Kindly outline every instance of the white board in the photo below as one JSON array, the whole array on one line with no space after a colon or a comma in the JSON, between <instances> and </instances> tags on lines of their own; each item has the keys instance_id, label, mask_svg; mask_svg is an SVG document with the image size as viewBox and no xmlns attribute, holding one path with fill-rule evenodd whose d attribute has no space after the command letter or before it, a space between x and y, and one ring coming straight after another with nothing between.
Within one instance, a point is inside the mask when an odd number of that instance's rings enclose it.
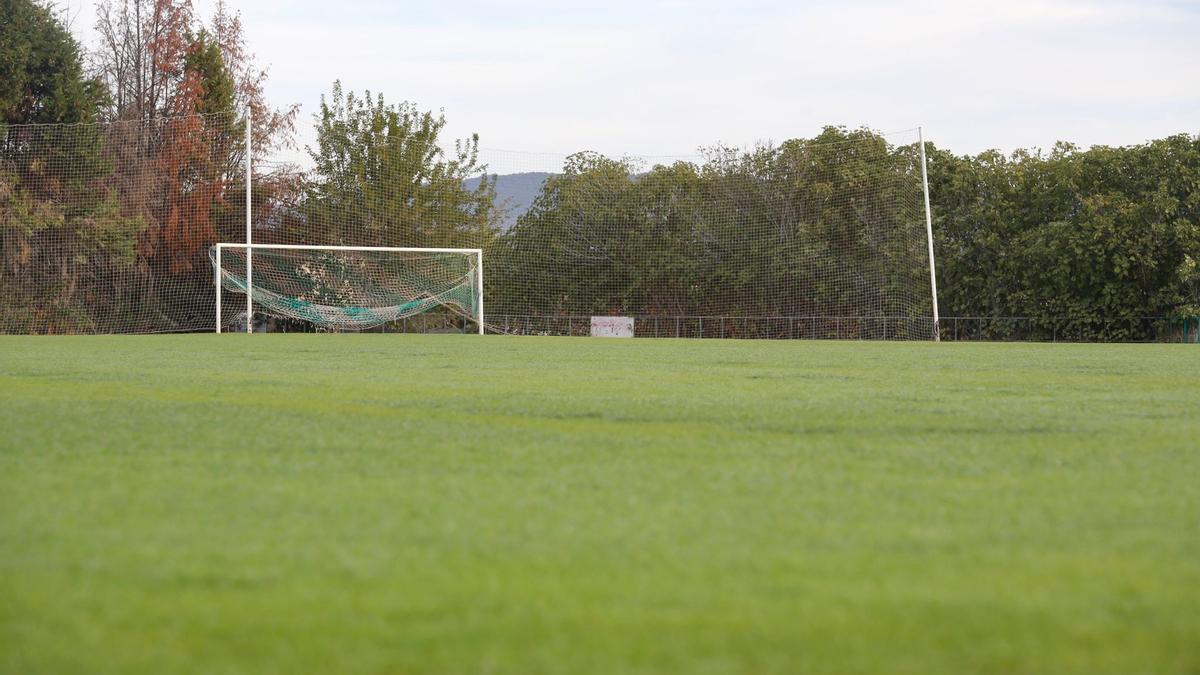
<instances>
[{"instance_id":1,"label":"white board","mask_svg":"<svg viewBox=\"0 0 1200 675\"><path fill-rule=\"evenodd\" d=\"M634 319L630 317L610 316L592 316L591 321L591 337L634 337Z\"/></svg>"}]
</instances>

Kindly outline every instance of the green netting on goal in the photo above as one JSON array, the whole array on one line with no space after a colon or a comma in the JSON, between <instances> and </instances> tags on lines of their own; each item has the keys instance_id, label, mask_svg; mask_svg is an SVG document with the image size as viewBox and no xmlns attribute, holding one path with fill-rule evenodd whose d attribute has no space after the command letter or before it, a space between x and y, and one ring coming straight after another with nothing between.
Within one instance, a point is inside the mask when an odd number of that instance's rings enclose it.
<instances>
[{"instance_id":1,"label":"green netting on goal","mask_svg":"<svg viewBox=\"0 0 1200 675\"><path fill-rule=\"evenodd\" d=\"M306 321L319 327L345 329L370 328L441 307L473 320L478 320L478 254L472 251L442 252L403 250L341 250L330 248L275 248L254 246L251 250L251 289L256 312ZM225 290L243 294L247 292L247 258L245 245L210 247L209 256ZM232 308L239 306L232 295L223 303Z\"/></svg>"}]
</instances>

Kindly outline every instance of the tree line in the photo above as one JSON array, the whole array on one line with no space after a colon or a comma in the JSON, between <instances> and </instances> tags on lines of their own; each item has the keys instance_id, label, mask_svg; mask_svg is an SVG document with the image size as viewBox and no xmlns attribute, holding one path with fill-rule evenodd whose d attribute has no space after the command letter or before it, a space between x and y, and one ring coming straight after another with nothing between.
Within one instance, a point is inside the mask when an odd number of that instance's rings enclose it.
<instances>
[{"instance_id":1,"label":"tree line","mask_svg":"<svg viewBox=\"0 0 1200 675\"><path fill-rule=\"evenodd\" d=\"M531 208L506 229L494 182L480 156L477 135L443 149L445 118L407 102L391 105L380 94L347 92L336 82L317 112L311 170L273 164L255 174L252 211L257 242L485 248L490 312L549 316L601 313L677 316L819 316L921 318L931 314L917 148L868 131L829 127L815 137L745 150L709 147L697 161L647 166L635 160L579 152L545 183ZM263 159L292 139L298 109L272 109L263 98L266 73L253 64L237 17L222 4L206 21L195 15L188 0L106 0L98 6L98 44L84 51L49 5L29 0L0 0L0 332L194 331L211 325L212 274L205 252L215 242L243 240L246 152ZM929 145L928 164L942 315L1092 320L1200 314L1200 137L1184 134L1137 145L961 155ZM1095 330L1099 339L1148 339L1143 327ZM245 109L252 111L251 146L245 140Z\"/></svg>"}]
</instances>

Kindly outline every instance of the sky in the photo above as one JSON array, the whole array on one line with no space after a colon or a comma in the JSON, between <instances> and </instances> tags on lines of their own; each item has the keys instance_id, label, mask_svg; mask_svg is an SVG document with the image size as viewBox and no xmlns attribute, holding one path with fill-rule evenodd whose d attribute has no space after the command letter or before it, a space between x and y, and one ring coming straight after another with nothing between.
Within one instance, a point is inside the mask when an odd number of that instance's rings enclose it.
<instances>
[{"instance_id":1,"label":"sky","mask_svg":"<svg viewBox=\"0 0 1200 675\"><path fill-rule=\"evenodd\" d=\"M275 106L301 104L295 159L313 142L312 115L336 78L347 90L381 92L388 101L410 100L424 109L445 110L448 138L479 134L481 148L561 154L586 149L617 155L687 155L715 143L737 146L816 135L824 125L866 126L883 132L923 127L927 140L959 153L1051 146L1060 139L1084 146L1133 144L1175 133L1200 134L1200 0L922 0L762 1L608 0L593 2L534 0L428 2L369 0L226 0L241 15L248 44L260 66L269 68L267 97ZM72 30L86 44L93 38L93 0L59 0L71 16ZM198 14L210 15L213 1L194 0Z\"/></svg>"}]
</instances>

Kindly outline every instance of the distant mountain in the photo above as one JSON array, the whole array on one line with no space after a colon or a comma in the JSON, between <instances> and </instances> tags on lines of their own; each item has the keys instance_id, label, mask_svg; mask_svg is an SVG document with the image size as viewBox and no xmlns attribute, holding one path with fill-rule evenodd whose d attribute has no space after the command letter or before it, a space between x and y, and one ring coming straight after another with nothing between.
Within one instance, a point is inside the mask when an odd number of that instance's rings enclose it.
<instances>
[{"instance_id":1,"label":"distant mountain","mask_svg":"<svg viewBox=\"0 0 1200 675\"><path fill-rule=\"evenodd\" d=\"M528 211L547 178L553 174L542 172L521 173L498 175L496 179L496 202L506 212L501 224L502 230L508 230L522 214ZM481 179L477 177L466 180L463 185L470 190L477 188Z\"/></svg>"}]
</instances>

